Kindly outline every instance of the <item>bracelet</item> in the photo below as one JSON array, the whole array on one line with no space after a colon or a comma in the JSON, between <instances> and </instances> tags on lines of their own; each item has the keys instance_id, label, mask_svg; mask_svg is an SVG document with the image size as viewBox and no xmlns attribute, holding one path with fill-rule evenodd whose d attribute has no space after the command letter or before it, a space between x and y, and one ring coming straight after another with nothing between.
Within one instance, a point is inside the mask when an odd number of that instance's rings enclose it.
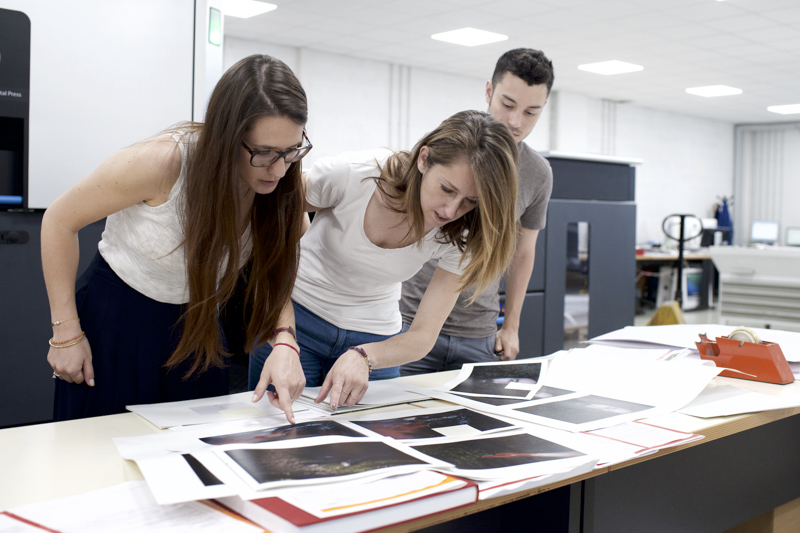
<instances>
[{"instance_id":1,"label":"bracelet","mask_svg":"<svg viewBox=\"0 0 800 533\"><path fill-rule=\"evenodd\" d=\"M297 338L295 330L293 327L280 327L273 330L270 339L274 338L281 332L287 332L291 334L295 341L297 341Z\"/></svg>"},{"instance_id":2,"label":"bracelet","mask_svg":"<svg viewBox=\"0 0 800 533\"><path fill-rule=\"evenodd\" d=\"M363 348L357 346L353 346L348 348L348 350L352 350L363 356L364 359L368 367L368 372L371 376L372 368L371 362L368 355Z\"/></svg>"},{"instance_id":3,"label":"bracelet","mask_svg":"<svg viewBox=\"0 0 800 533\"><path fill-rule=\"evenodd\" d=\"M64 320L55 320L57 321L51 323L51 327L55 327L69 321L77 320L79 321L80 320L79 317L74 317L76 318L72 318Z\"/></svg>"},{"instance_id":4,"label":"bracelet","mask_svg":"<svg viewBox=\"0 0 800 533\"><path fill-rule=\"evenodd\" d=\"M85 333L83 332L78 336L69 340L61 342L56 342L51 338L49 341L50 346L54 348L64 348L76 345L81 342L85 339Z\"/></svg>"},{"instance_id":5,"label":"bracelet","mask_svg":"<svg viewBox=\"0 0 800 533\"><path fill-rule=\"evenodd\" d=\"M287 343L275 343L273 346L273 348L277 346L281 345L289 347L297 353L298 357L300 357L300 354L299 349L292 345Z\"/></svg>"},{"instance_id":6,"label":"bracelet","mask_svg":"<svg viewBox=\"0 0 800 533\"><path fill-rule=\"evenodd\" d=\"M85 332L81 331L82 332L78 335L70 339L68 339L64 341L55 341L51 338L49 342L51 346L58 346L67 344L80 338L85 335Z\"/></svg>"}]
</instances>

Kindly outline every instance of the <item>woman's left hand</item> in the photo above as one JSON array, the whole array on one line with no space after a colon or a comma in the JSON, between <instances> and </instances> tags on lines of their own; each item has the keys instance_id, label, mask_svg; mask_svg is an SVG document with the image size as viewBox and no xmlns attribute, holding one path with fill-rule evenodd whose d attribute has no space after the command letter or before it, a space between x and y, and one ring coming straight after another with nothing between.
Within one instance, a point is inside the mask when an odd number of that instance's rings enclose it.
<instances>
[{"instance_id":1,"label":"woman's left hand","mask_svg":"<svg viewBox=\"0 0 800 533\"><path fill-rule=\"evenodd\" d=\"M348 351L341 355L327 374L315 403L322 403L330 391L330 406L333 411L341 405L353 406L361 400L368 389L369 369L362 355L352 350Z\"/></svg>"},{"instance_id":2,"label":"woman's left hand","mask_svg":"<svg viewBox=\"0 0 800 533\"><path fill-rule=\"evenodd\" d=\"M253 402L259 401L266 392L268 399L272 405L284 411L290 424L295 423L292 407L292 403L299 398L305 386L305 377L296 351L286 345L280 344L275 346L264 364L261 375L253 396ZM274 386L276 392L266 391L269 384Z\"/></svg>"}]
</instances>

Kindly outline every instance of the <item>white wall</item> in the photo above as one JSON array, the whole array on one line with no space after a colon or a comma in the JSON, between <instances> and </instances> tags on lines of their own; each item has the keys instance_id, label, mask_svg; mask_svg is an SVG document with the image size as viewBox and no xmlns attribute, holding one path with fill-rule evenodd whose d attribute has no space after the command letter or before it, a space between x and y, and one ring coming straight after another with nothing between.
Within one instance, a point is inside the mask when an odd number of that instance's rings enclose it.
<instances>
[{"instance_id":1,"label":"white wall","mask_svg":"<svg viewBox=\"0 0 800 533\"><path fill-rule=\"evenodd\" d=\"M29 150L29 208L44 208L70 186L88 174L109 155L176 122L191 119L194 0L138 0L134 2L110 2L106 0L0 0L0 7L26 13L31 21L31 72Z\"/></svg>"},{"instance_id":2,"label":"white wall","mask_svg":"<svg viewBox=\"0 0 800 533\"><path fill-rule=\"evenodd\" d=\"M720 197L733 195L734 126L730 123L653 110L629 105L620 105L617 109L617 155L630 155L643 159L643 164L637 167L636 190L637 214L637 242L663 241L662 220L672 214L692 214L702 218L713 218L715 205Z\"/></svg>"},{"instance_id":3,"label":"white wall","mask_svg":"<svg viewBox=\"0 0 800 533\"><path fill-rule=\"evenodd\" d=\"M800 168L800 125L794 129L787 130L785 139L783 168L784 172L782 217L780 242L784 242L786 227L800 227L800 209L798 209L798 200L800 200Z\"/></svg>"},{"instance_id":4,"label":"white wall","mask_svg":"<svg viewBox=\"0 0 800 533\"><path fill-rule=\"evenodd\" d=\"M703 218L712 218L718 197L731 196L733 191L734 141L734 124L645 108L630 104L618 104L560 91L554 100L551 150L597 153L642 159L644 163L636 167L637 243L662 242L664 237L661 225L664 218L672 214L691 214Z\"/></svg>"}]
</instances>

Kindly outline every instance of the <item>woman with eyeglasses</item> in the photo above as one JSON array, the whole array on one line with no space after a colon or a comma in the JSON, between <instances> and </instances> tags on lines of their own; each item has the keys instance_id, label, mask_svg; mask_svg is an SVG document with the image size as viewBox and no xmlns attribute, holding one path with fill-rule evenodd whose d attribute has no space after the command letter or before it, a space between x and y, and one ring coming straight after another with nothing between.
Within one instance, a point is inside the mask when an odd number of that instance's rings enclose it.
<instances>
[{"instance_id":1,"label":"woman with eyeglasses","mask_svg":"<svg viewBox=\"0 0 800 533\"><path fill-rule=\"evenodd\" d=\"M393 153L388 150L349 153L319 161L309 169L306 180L306 210L315 212L314 220L301 241L300 267L292 296L303 368L308 386L323 386L315 401L322 403L330 392L330 408L358 403L366 392L369 379L385 379L399 376L398 366L421 358L430 351L461 290L474 285L479 293L506 270L516 245L517 146L507 127L487 113L466 110L452 116L418 142L412 152ZM402 325L399 304L401 282L413 276L428 260L438 258L438 266L409 331L400 333ZM266 377L262 364L273 357L267 345L251 354L249 387L262 391Z\"/></svg>"},{"instance_id":2,"label":"woman with eyeglasses","mask_svg":"<svg viewBox=\"0 0 800 533\"><path fill-rule=\"evenodd\" d=\"M250 349L269 340L275 352L263 369L264 380L276 389L267 398L293 422L291 403L301 394L305 381L299 361L290 296L298 265L298 246L304 218L301 160L312 147L303 129L307 120L307 99L299 82L284 62L258 54L241 60L224 74L211 95L204 123L184 123L118 152L56 200L45 213L42 225L42 258L53 330L48 357L56 383L54 419L62 420L124 412L127 405L227 395L226 347L217 316L233 293L243 265L249 263L246 302L253 315L247 326L246 343ZM79 229L106 216L106 225L93 262L76 284ZM267 385L252 400L261 400Z\"/></svg>"}]
</instances>

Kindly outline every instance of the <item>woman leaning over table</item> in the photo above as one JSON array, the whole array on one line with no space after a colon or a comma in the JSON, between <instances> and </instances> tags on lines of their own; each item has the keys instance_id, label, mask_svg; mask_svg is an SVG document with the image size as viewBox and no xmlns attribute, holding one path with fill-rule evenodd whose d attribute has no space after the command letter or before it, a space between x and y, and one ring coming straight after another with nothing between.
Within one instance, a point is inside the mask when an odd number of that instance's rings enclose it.
<instances>
[{"instance_id":1,"label":"woman leaning over table","mask_svg":"<svg viewBox=\"0 0 800 533\"><path fill-rule=\"evenodd\" d=\"M116 153L51 204L42 223L42 261L54 329L47 358L57 379L54 419L63 420L123 412L126 405L191 399L227 394L226 346L218 322L218 312L232 296L241 266L251 261L246 297L254 312L247 328L247 343L251 348L270 339L276 354L263 368L264 379L277 390L267 396L293 423L291 404L305 386L293 329L295 323L289 295L297 272L297 245L301 234L303 211L301 159L311 147L303 129L307 119L307 100L300 83L284 63L268 56L254 55L240 61L224 74L211 95L204 123L183 123ZM97 255L76 285L79 229L107 216ZM266 384L253 398L259 400L266 389Z\"/></svg>"},{"instance_id":2,"label":"woman leaning over table","mask_svg":"<svg viewBox=\"0 0 800 533\"><path fill-rule=\"evenodd\" d=\"M308 172L306 182L306 210L316 212L313 222L302 239L299 274L292 294L303 368L309 386L323 385L316 401L322 402L330 391L331 407L356 404L365 394L369 379L384 379L399 376L398 365L419 359L429 352L460 291L474 285L479 292L506 270L516 245L515 201L517 188L516 145L508 129L486 112L466 111L455 114L418 142L412 152L393 153L388 150L348 153L319 161ZM438 266L409 331L402 333L398 302L402 281L411 277L431 258L438 258ZM251 354L250 387L262 388L265 378L261 365L272 357L266 345Z\"/></svg>"}]
</instances>

